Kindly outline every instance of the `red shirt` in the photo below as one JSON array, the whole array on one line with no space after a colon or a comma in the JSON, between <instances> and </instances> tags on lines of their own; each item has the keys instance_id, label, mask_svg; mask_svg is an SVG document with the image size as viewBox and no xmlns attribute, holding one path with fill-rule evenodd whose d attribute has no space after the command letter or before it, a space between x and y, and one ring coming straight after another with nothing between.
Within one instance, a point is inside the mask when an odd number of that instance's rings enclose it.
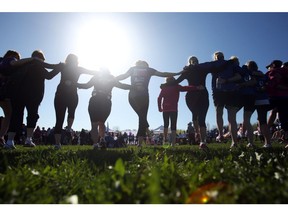
<instances>
[{"instance_id":1,"label":"red shirt","mask_svg":"<svg viewBox=\"0 0 288 216\"><path fill-rule=\"evenodd\" d=\"M194 86L182 86L178 84L174 85L171 85L163 87L158 97L158 108L161 113L161 111L166 112L177 112L178 110L179 92L184 91L189 91L198 89Z\"/></svg>"},{"instance_id":2,"label":"red shirt","mask_svg":"<svg viewBox=\"0 0 288 216\"><path fill-rule=\"evenodd\" d=\"M270 97L288 97L288 70L285 68L276 68L267 72L266 75L268 76L269 80L267 88L268 93Z\"/></svg>"}]
</instances>

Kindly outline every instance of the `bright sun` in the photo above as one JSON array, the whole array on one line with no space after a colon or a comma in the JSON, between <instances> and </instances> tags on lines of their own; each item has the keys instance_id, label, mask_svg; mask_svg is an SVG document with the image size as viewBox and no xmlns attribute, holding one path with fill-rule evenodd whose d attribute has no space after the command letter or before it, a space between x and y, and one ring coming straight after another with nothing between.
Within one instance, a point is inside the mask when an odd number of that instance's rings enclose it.
<instances>
[{"instance_id":1,"label":"bright sun","mask_svg":"<svg viewBox=\"0 0 288 216\"><path fill-rule=\"evenodd\" d=\"M85 23L78 31L77 42L77 53L79 60L80 65L88 69L97 69L100 67L105 67L109 69L113 75L117 75L126 72L122 70L123 65L127 64L127 60L130 55L130 42L127 36L127 31L118 24L109 20L95 19Z\"/></svg>"}]
</instances>

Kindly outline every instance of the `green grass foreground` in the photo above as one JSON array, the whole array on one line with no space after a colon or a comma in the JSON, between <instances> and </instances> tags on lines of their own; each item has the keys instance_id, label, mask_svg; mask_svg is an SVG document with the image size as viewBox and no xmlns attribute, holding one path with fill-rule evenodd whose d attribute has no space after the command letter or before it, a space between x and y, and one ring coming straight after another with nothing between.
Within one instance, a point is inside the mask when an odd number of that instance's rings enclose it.
<instances>
[{"instance_id":1,"label":"green grass foreground","mask_svg":"<svg viewBox=\"0 0 288 216\"><path fill-rule=\"evenodd\" d=\"M140 148L133 146L124 148L101 150L93 150L91 146L63 146L61 150L55 150L50 146L38 146L32 149L19 146L15 151L0 149L0 204L7 204L11 203L20 204L63 204L68 203L91 204L187 204L209 203L214 204L275 204L288 203L288 159L287 152L282 144L274 144L273 149L261 149L262 144L257 143L258 149L247 149L244 145L233 151L229 151L229 144L209 144L209 152L205 152L196 146L177 146L173 148L160 146L147 146Z\"/></svg>"}]
</instances>

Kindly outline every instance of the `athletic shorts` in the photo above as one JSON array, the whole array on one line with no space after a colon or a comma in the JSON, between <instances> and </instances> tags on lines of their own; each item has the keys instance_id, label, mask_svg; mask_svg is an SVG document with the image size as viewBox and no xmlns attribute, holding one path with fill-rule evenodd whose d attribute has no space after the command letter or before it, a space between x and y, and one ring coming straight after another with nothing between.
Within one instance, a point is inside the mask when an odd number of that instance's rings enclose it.
<instances>
[{"instance_id":1,"label":"athletic shorts","mask_svg":"<svg viewBox=\"0 0 288 216\"><path fill-rule=\"evenodd\" d=\"M226 107L224 108L231 107L235 107L240 108L241 106L241 104L239 100L239 93L234 91L215 91L217 92L213 92L212 97L213 95L213 100L215 108L216 107Z\"/></svg>"}]
</instances>

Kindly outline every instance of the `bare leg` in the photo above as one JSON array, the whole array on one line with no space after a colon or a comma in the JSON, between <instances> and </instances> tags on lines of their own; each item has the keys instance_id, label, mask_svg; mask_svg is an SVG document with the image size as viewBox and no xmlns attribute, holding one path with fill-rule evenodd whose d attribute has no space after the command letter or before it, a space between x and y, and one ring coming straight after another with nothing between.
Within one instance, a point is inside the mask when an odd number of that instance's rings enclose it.
<instances>
[{"instance_id":1,"label":"bare leg","mask_svg":"<svg viewBox=\"0 0 288 216\"><path fill-rule=\"evenodd\" d=\"M163 134L164 136L164 142L167 142L168 138L168 128L164 128Z\"/></svg>"},{"instance_id":2,"label":"bare leg","mask_svg":"<svg viewBox=\"0 0 288 216\"><path fill-rule=\"evenodd\" d=\"M238 111L238 108L234 107L230 107L226 110L228 111L228 115L229 129L232 141L231 146L232 147L236 147L237 145L237 128L236 115Z\"/></svg>"},{"instance_id":3,"label":"bare leg","mask_svg":"<svg viewBox=\"0 0 288 216\"><path fill-rule=\"evenodd\" d=\"M247 131L248 146L249 144L253 146L254 144L254 139L253 128L250 121L251 117L253 113L254 112L248 111L244 111L243 126L243 131Z\"/></svg>"},{"instance_id":4,"label":"bare leg","mask_svg":"<svg viewBox=\"0 0 288 216\"><path fill-rule=\"evenodd\" d=\"M0 101L0 106L3 110L4 117L1 124L0 134L0 138L4 140L4 137L7 133L9 126L12 112L12 108L11 105L10 100L3 100L5 101Z\"/></svg>"},{"instance_id":5,"label":"bare leg","mask_svg":"<svg viewBox=\"0 0 288 216\"><path fill-rule=\"evenodd\" d=\"M207 135L206 127L200 127L200 142L206 143Z\"/></svg>"},{"instance_id":6,"label":"bare leg","mask_svg":"<svg viewBox=\"0 0 288 216\"><path fill-rule=\"evenodd\" d=\"M67 121L67 129L69 129L69 131L72 127L74 120L74 118L68 118Z\"/></svg>"},{"instance_id":7,"label":"bare leg","mask_svg":"<svg viewBox=\"0 0 288 216\"><path fill-rule=\"evenodd\" d=\"M217 136L221 139L223 136L223 124L224 126L223 117L223 113L224 107L216 107L216 121L218 130L218 134L220 134Z\"/></svg>"},{"instance_id":8,"label":"bare leg","mask_svg":"<svg viewBox=\"0 0 288 216\"><path fill-rule=\"evenodd\" d=\"M275 108L271 110L268 118L268 126L269 128L273 125L275 121L277 116L277 111L278 113L277 108Z\"/></svg>"},{"instance_id":9,"label":"bare leg","mask_svg":"<svg viewBox=\"0 0 288 216\"><path fill-rule=\"evenodd\" d=\"M93 140L93 144L97 144L98 140L98 123L96 122L92 122L91 125L91 131L90 131L92 142Z\"/></svg>"},{"instance_id":10,"label":"bare leg","mask_svg":"<svg viewBox=\"0 0 288 216\"><path fill-rule=\"evenodd\" d=\"M176 142L176 130L172 130L171 133L171 140L172 146L175 146Z\"/></svg>"}]
</instances>

